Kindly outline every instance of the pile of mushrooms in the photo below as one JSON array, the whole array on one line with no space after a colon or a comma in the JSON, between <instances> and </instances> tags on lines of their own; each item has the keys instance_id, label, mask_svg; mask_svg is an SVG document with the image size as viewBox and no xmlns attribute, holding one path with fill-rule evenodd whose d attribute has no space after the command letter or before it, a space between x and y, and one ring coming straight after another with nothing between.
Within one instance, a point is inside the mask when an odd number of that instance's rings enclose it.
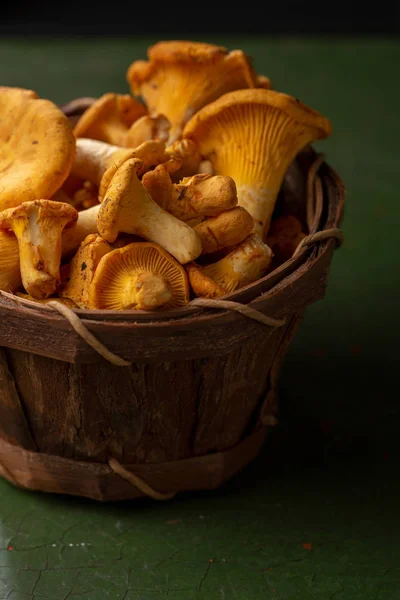
<instances>
[{"instance_id":1,"label":"pile of mushrooms","mask_svg":"<svg viewBox=\"0 0 400 600\"><path fill-rule=\"evenodd\" d=\"M135 60L126 71L130 94L107 93L93 102L73 126L58 106L29 89L0 87L0 289L42 303L56 298L71 308L162 311L187 305L193 297L218 298L258 280L278 264L289 259L305 233L295 216L272 218L285 173L297 154L308 144L331 135L330 121L292 96L273 90L269 78L254 71L251 59L241 50L231 50L210 44L186 41L162 41L148 48L148 60Z\"/></svg>"}]
</instances>

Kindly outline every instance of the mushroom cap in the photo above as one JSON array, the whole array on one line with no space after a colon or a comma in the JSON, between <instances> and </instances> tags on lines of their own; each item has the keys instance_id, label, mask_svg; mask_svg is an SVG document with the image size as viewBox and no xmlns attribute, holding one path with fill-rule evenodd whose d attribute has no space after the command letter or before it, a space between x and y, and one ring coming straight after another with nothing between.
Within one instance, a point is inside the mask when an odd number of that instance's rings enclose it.
<instances>
[{"instance_id":1,"label":"mushroom cap","mask_svg":"<svg viewBox=\"0 0 400 600\"><path fill-rule=\"evenodd\" d=\"M75 140L69 120L54 103L46 99L41 99L33 90L0 86L0 210L17 206L22 203L40 198L50 198L60 188L70 172L75 156Z\"/></svg>"},{"instance_id":2,"label":"mushroom cap","mask_svg":"<svg viewBox=\"0 0 400 600\"><path fill-rule=\"evenodd\" d=\"M89 235L84 239L70 263L67 278L58 292L61 297L71 299L79 308L87 308L89 305L88 297L89 293L89 288L100 260L104 256L114 248L99 235L94 233Z\"/></svg>"},{"instance_id":3,"label":"mushroom cap","mask_svg":"<svg viewBox=\"0 0 400 600\"><path fill-rule=\"evenodd\" d=\"M230 175L235 181L237 186L239 204L245 207L253 216L259 233L263 235L268 228L279 189L288 166L302 148L312 141L325 138L331 133L331 124L327 118L287 94L263 88L239 90L227 93L198 111L186 125L183 133L184 137L195 141L203 157L211 160L216 174Z\"/></svg>"},{"instance_id":4,"label":"mushroom cap","mask_svg":"<svg viewBox=\"0 0 400 600\"><path fill-rule=\"evenodd\" d=\"M170 300L162 306L163 310L184 306L190 301L188 280L184 267L159 245L151 242L136 242L114 250L103 257L100 261L90 288L90 308L118 310L122 308L122 301L124 290L134 276L142 276L149 274L162 277L167 281L171 295Z\"/></svg>"},{"instance_id":5,"label":"mushroom cap","mask_svg":"<svg viewBox=\"0 0 400 600\"><path fill-rule=\"evenodd\" d=\"M194 262L191 262L184 266L187 273L191 289L196 297L201 297L214 299L225 295L229 292L205 274L203 267Z\"/></svg>"},{"instance_id":6,"label":"mushroom cap","mask_svg":"<svg viewBox=\"0 0 400 600\"><path fill-rule=\"evenodd\" d=\"M163 142L167 142L169 136L170 126L169 120L163 115L157 115L151 116L146 114L135 121L128 131L124 139L124 146L135 148L144 142L152 140L159 140Z\"/></svg>"},{"instance_id":7,"label":"mushroom cap","mask_svg":"<svg viewBox=\"0 0 400 600\"><path fill-rule=\"evenodd\" d=\"M147 114L147 109L141 102L129 94L106 93L99 98L85 111L76 124L73 130L75 137L84 137L94 139L112 144L123 146L124 139L132 124L141 117Z\"/></svg>"},{"instance_id":8,"label":"mushroom cap","mask_svg":"<svg viewBox=\"0 0 400 600\"><path fill-rule=\"evenodd\" d=\"M216 252L224 248L236 245L242 242L251 232L254 226L254 219L246 209L240 206L221 212L216 216L207 218L193 228L200 236L202 243L202 254L207 254Z\"/></svg>"},{"instance_id":9,"label":"mushroom cap","mask_svg":"<svg viewBox=\"0 0 400 600\"><path fill-rule=\"evenodd\" d=\"M159 41L148 49L148 61L133 61L127 72L127 79L133 93L142 96L151 114L163 113L171 122L170 142L175 141L181 134L183 126L191 116L203 106L229 91L244 88L252 88L257 86L257 75L253 69L251 59L241 50L229 51L221 46L199 42L181 40Z\"/></svg>"}]
</instances>

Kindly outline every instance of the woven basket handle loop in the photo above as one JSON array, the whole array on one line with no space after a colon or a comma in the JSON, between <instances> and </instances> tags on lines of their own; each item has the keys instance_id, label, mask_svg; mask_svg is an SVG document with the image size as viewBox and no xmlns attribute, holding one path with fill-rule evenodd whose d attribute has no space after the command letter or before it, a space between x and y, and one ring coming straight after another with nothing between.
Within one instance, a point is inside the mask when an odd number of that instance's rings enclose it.
<instances>
[{"instance_id":1,"label":"woven basket handle loop","mask_svg":"<svg viewBox=\"0 0 400 600\"><path fill-rule=\"evenodd\" d=\"M137 475L127 469L114 458L109 458L108 463L112 471L127 481L139 490L144 495L159 501L166 501L175 498L176 492L172 492L170 493L157 491L153 488Z\"/></svg>"}]
</instances>

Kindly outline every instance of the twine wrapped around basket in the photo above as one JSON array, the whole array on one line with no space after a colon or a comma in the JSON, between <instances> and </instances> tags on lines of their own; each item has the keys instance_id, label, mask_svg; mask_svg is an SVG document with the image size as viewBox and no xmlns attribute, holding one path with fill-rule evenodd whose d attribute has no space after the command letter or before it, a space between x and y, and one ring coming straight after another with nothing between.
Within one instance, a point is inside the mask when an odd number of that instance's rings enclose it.
<instances>
[{"instance_id":1,"label":"twine wrapped around basket","mask_svg":"<svg viewBox=\"0 0 400 600\"><path fill-rule=\"evenodd\" d=\"M182 309L167 312L62 310L59 305L38 304L0 291L0 475L19 487L48 492L76 495L103 501L137 498L146 495L162 501L173 497L177 492L217 488L255 458L276 421L278 406L275 392L278 369L307 306L324 297L333 251L342 237L339 228L344 204L344 187L338 175L311 147L300 153L286 176L279 202L298 212L309 231L292 258L258 281L226 296L220 301L195 300ZM75 100L62 108L73 122L93 100L89 98Z\"/></svg>"}]
</instances>

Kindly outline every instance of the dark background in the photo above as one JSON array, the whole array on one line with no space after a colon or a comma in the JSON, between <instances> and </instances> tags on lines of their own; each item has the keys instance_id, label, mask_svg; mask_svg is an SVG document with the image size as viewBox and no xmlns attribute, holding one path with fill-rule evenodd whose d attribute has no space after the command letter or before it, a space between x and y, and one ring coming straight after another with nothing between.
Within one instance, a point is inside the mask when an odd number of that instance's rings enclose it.
<instances>
[{"instance_id":1,"label":"dark background","mask_svg":"<svg viewBox=\"0 0 400 600\"><path fill-rule=\"evenodd\" d=\"M217 3L171 3L114 1L110 3L76 1L38 2L30 0L22 1L9 2L2 10L0 34L45 35L88 35L95 34L106 35L137 35L149 33L170 36L184 31L187 36L200 33L283 34L363 34L396 35L400 34L400 4L396 2L364 3L289 0L273 2Z\"/></svg>"}]
</instances>

